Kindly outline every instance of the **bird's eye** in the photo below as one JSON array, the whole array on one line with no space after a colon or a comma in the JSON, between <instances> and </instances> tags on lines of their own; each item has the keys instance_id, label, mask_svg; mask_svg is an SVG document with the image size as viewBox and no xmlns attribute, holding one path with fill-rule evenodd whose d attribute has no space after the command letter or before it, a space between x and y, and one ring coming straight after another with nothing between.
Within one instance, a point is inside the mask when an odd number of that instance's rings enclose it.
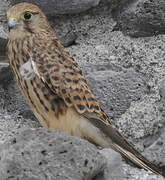
<instances>
[{"instance_id":1,"label":"bird's eye","mask_svg":"<svg viewBox=\"0 0 165 180\"><path fill-rule=\"evenodd\" d=\"M32 14L30 12L26 12L23 17L25 21L26 20L30 20L32 18Z\"/></svg>"}]
</instances>

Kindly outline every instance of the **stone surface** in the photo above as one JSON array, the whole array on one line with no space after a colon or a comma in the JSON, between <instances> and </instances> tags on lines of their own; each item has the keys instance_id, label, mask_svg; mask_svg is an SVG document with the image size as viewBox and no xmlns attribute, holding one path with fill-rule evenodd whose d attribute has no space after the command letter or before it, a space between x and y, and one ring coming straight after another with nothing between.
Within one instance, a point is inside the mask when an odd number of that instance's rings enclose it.
<instances>
[{"instance_id":1,"label":"stone surface","mask_svg":"<svg viewBox=\"0 0 165 180\"><path fill-rule=\"evenodd\" d=\"M6 22L6 12L9 6L9 1L7 0L0 0L0 5L1 3L0 8L0 20L1 24L2 22Z\"/></svg>"},{"instance_id":2,"label":"stone surface","mask_svg":"<svg viewBox=\"0 0 165 180\"><path fill-rule=\"evenodd\" d=\"M147 88L146 81L144 76L136 72L132 69L125 69L118 65L112 64L107 64L102 65L100 64L96 65L92 65L86 66L83 68L89 83L94 91L95 94L98 98L101 103L102 103L105 110L110 116L114 118L118 117L125 112L130 107L131 103L131 102L139 100L146 94L148 90Z\"/></svg>"},{"instance_id":3,"label":"stone surface","mask_svg":"<svg viewBox=\"0 0 165 180\"><path fill-rule=\"evenodd\" d=\"M160 113L162 121L161 120L162 126L160 127L164 127L165 125L165 120L164 122L165 116L165 81L164 74L161 80L160 80L158 84L159 86L159 92L160 98L158 102L158 109Z\"/></svg>"},{"instance_id":4,"label":"stone surface","mask_svg":"<svg viewBox=\"0 0 165 180\"><path fill-rule=\"evenodd\" d=\"M67 34L60 38L61 41L64 47L68 47L75 44L75 42L77 38L77 36L75 32L73 31L69 31Z\"/></svg>"},{"instance_id":5,"label":"stone surface","mask_svg":"<svg viewBox=\"0 0 165 180\"><path fill-rule=\"evenodd\" d=\"M26 119L21 116L18 111L13 112L15 113L10 114L9 112L4 111L3 112L1 108L0 111L0 146L5 142L9 140L14 136L19 133L20 129L25 128L35 128L40 127L39 123L38 121L34 121L31 119L26 118ZM1 89L0 92L1 94Z\"/></svg>"},{"instance_id":6,"label":"stone surface","mask_svg":"<svg viewBox=\"0 0 165 180\"><path fill-rule=\"evenodd\" d=\"M5 59L6 53L6 47L8 35L7 34L7 29L6 12L9 6L9 2L6 0L0 0L0 61L3 61Z\"/></svg>"},{"instance_id":7,"label":"stone surface","mask_svg":"<svg viewBox=\"0 0 165 180\"><path fill-rule=\"evenodd\" d=\"M5 59L5 56L6 56L6 45L7 45L7 39L5 38L0 37L0 61L3 61ZM0 33L1 34L1 32ZM0 30L1 31L1 30ZM0 35L1 36L1 35ZM3 35L2 36L3 36Z\"/></svg>"},{"instance_id":8,"label":"stone surface","mask_svg":"<svg viewBox=\"0 0 165 180\"><path fill-rule=\"evenodd\" d=\"M25 129L19 134L15 137L9 142L4 144L0 149L0 180L9 179L21 179L50 180L56 179L65 180L90 180L98 174L103 171L105 165L105 161L102 155L97 151L96 147L88 142L77 137L73 137L69 136L64 133L57 131L42 129Z\"/></svg>"},{"instance_id":9,"label":"stone surface","mask_svg":"<svg viewBox=\"0 0 165 180\"><path fill-rule=\"evenodd\" d=\"M154 174L150 172L146 172L146 171L142 169L140 170L136 168L133 168L127 165L125 165L125 169L124 174L125 174L123 178L123 180L164 180L164 177L155 175ZM109 180L108 178L107 180Z\"/></svg>"},{"instance_id":10,"label":"stone surface","mask_svg":"<svg viewBox=\"0 0 165 180\"><path fill-rule=\"evenodd\" d=\"M5 99L4 98L5 90L4 92L3 84L5 84L11 77L11 70L10 72L9 64L7 63L0 63L0 113L4 108L5 101L4 103Z\"/></svg>"},{"instance_id":11,"label":"stone surface","mask_svg":"<svg viewBox=\"0 0 165 180\"><path fill-rule=\"evenodd\" d=\"M159 162L160 166L164 166L165 168L165 140L164 142L165 137L165 133L164 129L165 131L164 127L161 131L161 134L159 138L148 148L147 148L145 153L144 153L147 158L151 160L151 158L153 162Z\"/></svg>"},{"instance_id":12,"label":"stone surface","mask_svg":"<svg viewBox=\"0 0 165 180\"><path fill-rule=\"evenodd\" d=\"M11 78L12 80L12 75L11 70L9 66L9 63L3 62L5 63L0 62L0 84L4 84L10 80Z\"/></svg>"},{"instance_id":13,"label":"stone surface","mask_svg":"<svg viewBox=\"0 0 165 180\"><path fill-rule=\"evenodd\" d=\"M122 30L125 34L136 37L143 36L148 36L165 33L165 1L163 0L159 0L155 1L151 0L142 0L144 1L138 0L134 0L132 1L126 1L128 2L124 4L124 6L119 5L114 12L114 17L117 22L116 30L117 29L118 29Z\"/></svg>"},{"instance_id":14,"label":"stone surface","mask_svg":"<svg viewBox=\"0 0 165 180\"><path fill-rule=\"evenodd\" d=\"M26 119L35 119L34 115L33 114L30 109L30 108L27 104L22 94L15 81L13 79L8 81L9 85L7 83L3 85L4 91L5 89L5 94L3 94L3 96L5 103L5 108L10 114L15 112L19 112L19 115L23 116ZM13 77L13 74L12 75Z\"/></svg>"},{"instance_id":15,"label":"stone surface","mask_svg":"<svg viewBox=\"0 0 165 180\"><path fill-rule=\"evenodd\" d=\"M165 81L164 74L162 78L159 82L159 90L160 100L164 105L165 103Z\"/></svg>"},{"instance_id":16,"label":"stone surface","mask_svg":"<svg viewBox=\"0 0 165 180\"><path fill-rule=\"evenodd\" d=\"M153 134L156 134L159 130L159 125L161 121L161 116L160 116L158 108L154 99L149 99L148 96L144 96L142 99L136 102L132 102L132 103L129 109L123 114L121 116L117 122L116 123L119 128L120 126L120 128L125 135L126 133L128 137L133 140L134 139L138 139L149 136ZM150 144L154 143L155 139L153 138L152 137L153 142ZM139 147L142 149L143 149L143 147Z\"/></svg>"},{"instance_id":17,"label":"stone surface","mask_svg":"<svg viewBox=\"0 0 165 180\"><path fill-rule=\"evenodd\" d=\"M7 33L6 12L9 6L9 2L6 0L0 0L0 61L3 60L6 54L6 50L7 38L8 37Z\"/></svg>"},{"instance_id":18,"label":"stone surface","mask_svg":"<svg viewBox=\"0 0 165 180\"><path fill-rule=\"evenodd\" d=\"M33 0L26 0L23 2L29 2L37 5L47 14L66 14L79 13L85 11L90 8L95 6L98 5L100 0L46 0L48 1L44 0L37 1ZM10 4L15 4L23 1L21 0L14 0L10 2L12 3Z\"/></svg>"},{"instance_id":19,"label":"stone surface","mask_svg":"<svg viewBox=\"0 0 165 180\"><path fill-rule=\"evenodd\" d=\"M94 180L122 180L124 175L123 166L123 162L122 158L120 154L116 152L111 149L104 149L99 152L104 156L105 156L107 163L107 165L105 169L103 174L99 176L96 176L98 177Z\"/></svg>"}]
</instances>

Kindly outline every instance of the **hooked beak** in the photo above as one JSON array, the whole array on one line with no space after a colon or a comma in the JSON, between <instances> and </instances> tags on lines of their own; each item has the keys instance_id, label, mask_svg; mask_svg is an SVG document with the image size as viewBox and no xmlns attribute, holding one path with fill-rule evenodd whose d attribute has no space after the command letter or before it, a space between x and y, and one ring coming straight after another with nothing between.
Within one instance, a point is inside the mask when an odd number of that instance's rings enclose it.
<instances>
[{"instance_id":1,"label":"hooked beak","mask_svg":"<svg viewBox=\"0 0 165 180\"><path fill-rule=\"evenodd\" d=\"M9 18L8 21L8 27L9 31L15 27L17 24L18 26L18 23L16 19L14 18Z\"/></svg>"}]
</instances>

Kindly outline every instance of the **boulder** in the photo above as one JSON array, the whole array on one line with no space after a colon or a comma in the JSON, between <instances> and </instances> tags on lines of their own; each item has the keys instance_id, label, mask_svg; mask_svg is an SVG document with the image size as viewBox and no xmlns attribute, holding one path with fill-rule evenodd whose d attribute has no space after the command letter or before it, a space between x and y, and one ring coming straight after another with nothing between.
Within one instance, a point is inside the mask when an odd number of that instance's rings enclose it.
<instances>
[{"instance_id":1,"label":"boulder","mask_svg":"<svg viewBox=\"0 0 165 180\"><path fill-rule=\"evenodd\" d=\"M88 142L77 137L68 136L68 135L62 132L55 130L49 130L42 128L44 129L25 129L20 132L17 136L0 147L0 179L12 179L14 180L19 179L30 180L28 179L43 180L52 180L56 179L65 180L90 180L103 171L106 163L104 158L98 151L96 147Z\"/></svg>"},{"instance_id":2,"label":"boulder","mask_svg":"<svg viewBox=\"0 0 165 180\"><path fill-rule=\"evenodd\" d=\"M165 1L163 0L159 0L155 1L151 0L142 0L144 1L139 0L135 0L129 1L128 0L124 3L118 2L118 6L117 7L113 12L114 19L117 21L116 30L121 30L125 33L123 34L129 35L135 37L146 36L150 36L158 34L164 34L165 32Z\"/></svg>"},{"instance_id":3,"label":"boulder","mask_svg":"<svg viewBox=\"0 0 165 180\"><path fill-rule=\"evenodd\" d=\"M98 5L100 1L101 0L42 0L38 1L32 0L26 0L23 2L29 2L37 5L47 14L52 14L50 15L59 14L68 14L79 13L87 10L93 7ZM14 0L10 2L13 6L14 4L22 2L22 0Z\"/></svg>"}]
</instances>

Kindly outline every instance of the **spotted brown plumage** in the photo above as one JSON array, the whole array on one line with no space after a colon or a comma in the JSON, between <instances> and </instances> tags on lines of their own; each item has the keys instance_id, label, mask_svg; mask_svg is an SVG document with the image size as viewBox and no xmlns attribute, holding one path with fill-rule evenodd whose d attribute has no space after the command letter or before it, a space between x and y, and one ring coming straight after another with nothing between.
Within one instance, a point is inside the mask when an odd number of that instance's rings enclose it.
<instances>
[{"instance_id":1,"label":"spotted brown plumage","mask_svg":"<svg viewBox=\"0 0 165 180\"><path fill-rule=\"evenodd\" d=\"M162 169L147 160L137 151L134 148L119 132L112 124L108 116L103 110L93 94L91 89L86 80L80 68L76 62L64 48L51 28L43 12L35 5L28 3L20 3L10 8L7 13L9 29L8 54L11 66L14 72L18 84L35 115L43 126L52 129L59 129L72 135L79 136L103 147L110 147L119 152L127 158L138 165L157 174L163 175Z\"/></svg>"}]
</instances>

